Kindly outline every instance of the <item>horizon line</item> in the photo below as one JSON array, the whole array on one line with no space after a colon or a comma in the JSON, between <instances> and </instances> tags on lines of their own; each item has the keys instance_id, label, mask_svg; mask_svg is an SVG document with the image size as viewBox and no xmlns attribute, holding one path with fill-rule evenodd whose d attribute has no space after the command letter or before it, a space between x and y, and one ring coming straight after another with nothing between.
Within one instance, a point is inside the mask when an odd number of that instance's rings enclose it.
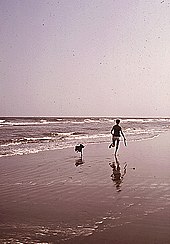
<instances>
[{"instance_id":1,"label":"horizon line","mask_svg":"<svg viewBox=\"0 0 170 244\"><path fill-rule=\"evenodd\" d=\"M105 116L101 115L102 116L84 116L86 115L80 116L59 116L55 115L53 116L49 115L51 116L43 115L41 116L37 115L35 116L31 115L27 115L29 116L23 115L25 116L0 116L0 118L111 118L118 119L116 118L125 119L155 119L155 118L159 119L163 118L161 119L170 119L170 117L166 116L153 116L149 117L145 116L108 116L110 115Z\"/></svg>"}]
</instances>

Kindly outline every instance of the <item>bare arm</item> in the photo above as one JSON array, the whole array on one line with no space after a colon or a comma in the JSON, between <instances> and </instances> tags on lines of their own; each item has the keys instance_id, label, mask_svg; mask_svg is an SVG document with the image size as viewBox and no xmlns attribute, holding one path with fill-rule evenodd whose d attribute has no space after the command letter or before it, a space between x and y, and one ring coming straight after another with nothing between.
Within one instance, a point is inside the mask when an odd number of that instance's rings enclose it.
<instances>
[{"instance_id":1,"label":"bare arm","mask_svg":"<svg viewBox=\"0 0 170 244\"><path fill-rule=\"evenodd\" d=\"M121 133L124 139L124 143L126 147L127 146L126 141L126 139L122 130L121 128Z\"/></svg>"},{"instance_id":2,"label":"bare arm","mask_svg":"<svg viewBox=\"0 0 170 244\"><path fill-rule=\"evenodd\" d=\"M125 141L126 139L122 130L121 128L121 133L124 139Z\"/></svg>"}]
</instances>

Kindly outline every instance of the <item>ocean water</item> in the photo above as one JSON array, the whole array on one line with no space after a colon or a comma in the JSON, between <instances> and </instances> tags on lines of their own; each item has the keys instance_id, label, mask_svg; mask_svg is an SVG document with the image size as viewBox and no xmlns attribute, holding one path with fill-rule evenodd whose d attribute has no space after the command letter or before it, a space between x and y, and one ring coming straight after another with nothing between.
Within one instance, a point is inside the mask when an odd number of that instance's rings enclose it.
<instances>
[{"instance_id":1,"label":"ocean water","mask_svg":"<svg viewBox=\"0 0 170 244\"><path fill-rule=\"evenodd\" d=\"M0 117L0 157L5 156L21 155L40 152L39 151L53 150L73 147L77 144L81 143L85 144L106 142L110 143L111 139L110 131L115 122L116 118L108 117L93 117L89 118L81 117L62 118L54 117ZM170 128L170 118L121 118L121 125L128 142L138 140L150 139L155 137L166 131Z\"/></svg>"}]
</instances>

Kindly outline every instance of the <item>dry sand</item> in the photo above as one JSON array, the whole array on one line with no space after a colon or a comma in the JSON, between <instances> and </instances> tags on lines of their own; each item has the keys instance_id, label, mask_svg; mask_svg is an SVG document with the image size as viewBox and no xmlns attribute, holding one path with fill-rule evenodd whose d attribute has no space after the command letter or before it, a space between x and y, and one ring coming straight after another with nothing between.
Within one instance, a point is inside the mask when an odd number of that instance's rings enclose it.
<instances>
[{"instance_id":1,"label":"dry sand","mask_svg":"<svg viewBox=\"0 0 170 244\"><path fill-rule=\"evenodd\" d=\"M83 161L79 161L79 155L75 153L73 148L62 150L43 152L37 154L0 158L0 243L102 243L110 243L129 244L133 243L146 244L170 244L170 238L170 133L168 132L156 138L148 140L128 143L128 147L124 147L122 143L117 158L119 162L122 176L120 179L120 172L114 170L110 165L116 164L113 149L108 149L108 144L103 143L99 144L90 144L85 146Z\"/></svg>"}]
</instances>

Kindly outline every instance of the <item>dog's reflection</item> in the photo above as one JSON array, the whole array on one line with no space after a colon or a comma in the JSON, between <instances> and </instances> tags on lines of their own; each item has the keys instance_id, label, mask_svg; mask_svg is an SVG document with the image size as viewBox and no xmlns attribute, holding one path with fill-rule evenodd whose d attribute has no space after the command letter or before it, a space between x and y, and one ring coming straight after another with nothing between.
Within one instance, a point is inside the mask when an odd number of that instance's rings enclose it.
<instances>
[{"instance_id":1,"label":"dog's reflection","mask_svg":"<svg viewBox=\"0 0 170 244\"><path fill-rule=\"evenodd\" d=\"M78 158L80 159L76 159L75 165L76 167L85 163L84 162L82 159L83 158Z\"/></svg>"},{"instance_id":2,"label":"dog's reflection","mask_svg":"<svg viewBox=\"0 0 170 244\"><path fill-rule=\"evenodd\" d=\"M117 191L119 192L121 191L121 187L123 180L124 177L126 173L127 169L127 164L126 162L123 168L123 172L121 172L121 169L120 164L117 157L115 155L115 162L111 163L109 163L109 164L113 171L111 172L113 172L111 176L112 180L115 184Z\"/></svg>"}]
</instances>

